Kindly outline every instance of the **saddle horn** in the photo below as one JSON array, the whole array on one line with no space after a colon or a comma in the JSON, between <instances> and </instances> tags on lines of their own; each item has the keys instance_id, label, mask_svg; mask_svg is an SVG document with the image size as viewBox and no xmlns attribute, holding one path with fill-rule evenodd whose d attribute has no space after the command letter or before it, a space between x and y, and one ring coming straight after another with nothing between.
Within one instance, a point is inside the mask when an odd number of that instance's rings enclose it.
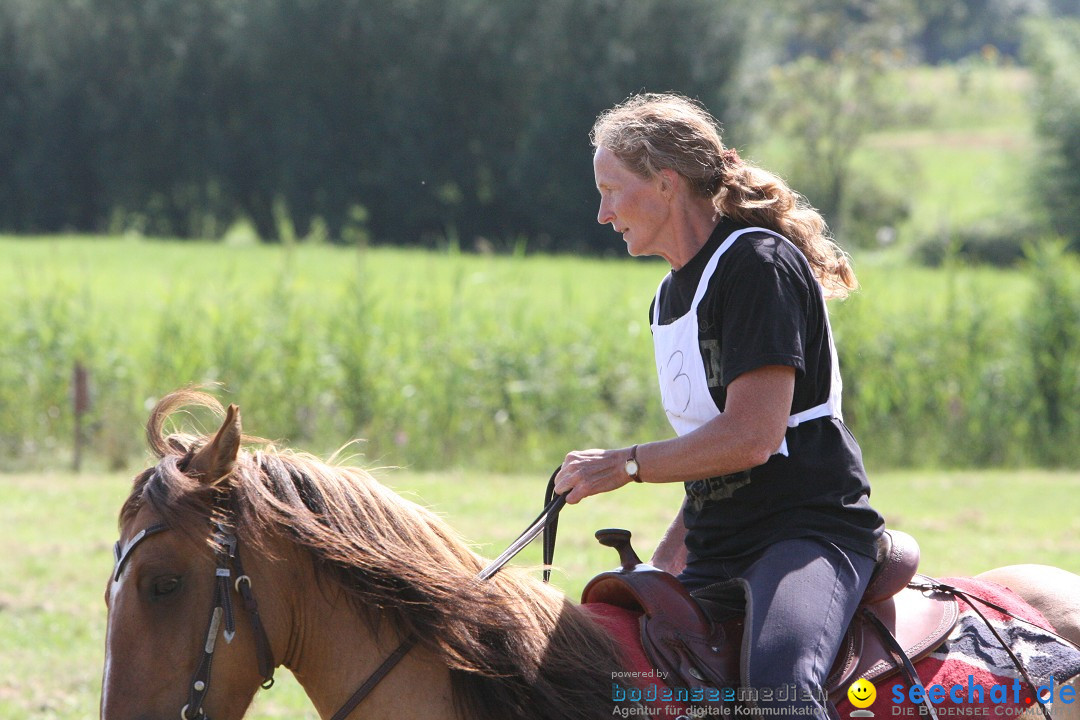
<instances>
[{"instance_id":1,"label":"saddle horn","mask_svg":"<svg viewBox=\"0 0 1080 720\"><path fill-rule=\"evenodd\" d=\"M614 528L596 530L595 537L602 545L614 548L619 554L622 572L631 572L638 566L643 564L640 558L632 547L631 542L632 534L629 530Z\"/></svg>"}]
</instances>

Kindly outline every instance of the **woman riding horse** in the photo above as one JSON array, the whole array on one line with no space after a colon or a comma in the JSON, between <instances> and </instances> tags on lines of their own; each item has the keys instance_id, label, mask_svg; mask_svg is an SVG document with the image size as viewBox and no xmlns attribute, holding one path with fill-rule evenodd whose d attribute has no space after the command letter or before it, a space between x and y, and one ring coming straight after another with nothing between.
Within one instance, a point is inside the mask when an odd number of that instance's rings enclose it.
<instances>
[{"instance_id":1,"label":"woman riding horse","mask_svg":"<svg viewBox=\"0 0 1080 720\"><path fill-rule=\"evenodd\" d=\"M870 490L857 443L842 421L840 376L824 299L844 296L857 285L847 257L829 237L823 218L777 176L746 162L722 143L718 122L702 106L679 95L638 95L601 115L592 129L594 175L601 199L597 220L620 232L631 256L658 255L672 266L655 296L650 315L662 403L678 437L621 449L573 451L567 455L555 487L571 503L636 482L685 482L686 500L652 559L695 591L728 580L744 586L747 624L742 661L744 686L761 690L797 686L796 701L772 704L772 709L827 718L832 712L823 692L826 677L872 572L883 519L868 503Z\"/></svg>"}]
</instances>

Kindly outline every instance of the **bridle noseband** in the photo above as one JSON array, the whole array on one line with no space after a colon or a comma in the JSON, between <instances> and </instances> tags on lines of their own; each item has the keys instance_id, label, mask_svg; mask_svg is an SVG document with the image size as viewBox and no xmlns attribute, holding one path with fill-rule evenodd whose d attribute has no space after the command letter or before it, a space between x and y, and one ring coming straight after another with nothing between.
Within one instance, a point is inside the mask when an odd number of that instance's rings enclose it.
<instances>
[{"instance_id":1,"label":"bridle noseband","mask_svg":"<svg viewBox=\"0 0 1080 720\"><path fill-rule=\"evenodd\" d=\"M213 537L216 563L213 600L202 657L190 683L188 701L180 711L180 720L210 720L203 710L203 704L209 691L211 669L218 636L224 622L223 636L228 644L235 636L235 617L231 592L234 588L241 598L254 630L258 671L263 680L261 687L267 689L274 684L275 663L270 645L252 589L250 578L244 572L237 548L237 537L220 523ZM164 523L158 523L143 529L122 548L119 540L114 547L115 562L114 582L118 581L125 565L136 547L145 540L168 529Z\"/></svg>"}]
</instances>

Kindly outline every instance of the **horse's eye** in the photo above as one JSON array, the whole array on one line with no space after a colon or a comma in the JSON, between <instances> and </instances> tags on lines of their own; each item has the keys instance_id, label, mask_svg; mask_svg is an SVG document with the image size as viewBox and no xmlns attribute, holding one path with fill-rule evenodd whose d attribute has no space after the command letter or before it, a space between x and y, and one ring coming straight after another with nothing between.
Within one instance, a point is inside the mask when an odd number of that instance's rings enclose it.
<instances>
[{"instance_id":1,"label":"horse's eye","mask_svg":"<svg viewBox=\"0 0 1080 720\"><path fill-rule=\"evenodd\" d=\"M181 585L181 580L180 576L171 575L155 578L151 586L151 594L153 598L157 599L165 597L177 591Z\"/></svg>"}]
</instances>

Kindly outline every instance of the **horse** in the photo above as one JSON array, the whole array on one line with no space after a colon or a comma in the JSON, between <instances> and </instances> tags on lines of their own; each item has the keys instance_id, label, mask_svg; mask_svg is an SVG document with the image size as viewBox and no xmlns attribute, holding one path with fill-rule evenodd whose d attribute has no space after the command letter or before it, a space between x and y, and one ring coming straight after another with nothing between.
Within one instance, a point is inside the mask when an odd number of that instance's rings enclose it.
<instances>
[{"instance_id":1,"label":"horse","mask_svg":"<svg viewBox=\"0 0 1080 720\"><path fill-rule=\"evenodd\" d=\"M242 434L239 410L196 390L181 390L164 397L150 413L146 436L157 463L138 474L120 511L116 561L106 587L107 627L100 713L102 720L145 720L181 716L182 720L237 720L243 717L258 689L272 684L275 667L291 670L321 718L423 718L457 720L609 718L614 712L611 678L625 674L620 648L591 614L523 570L508 567L489 579L477 578L485 563L455 531L433 513L393 493L359 468L334 464ZM224 419L214 436L164 431L169 417L188 405L205 407ZM1080 597L1048 592L1059 614L1080 616Z\"/></svg>"},{"instance_id":2,"label":"horse","mask_svg":"<svg viewBox=\"0 0 1080 720\"><path fill-rule=\"evenodd\" d=\"M1075 643L1080 643L1080 576L1052 566L1033 564L1020 564L997 568L980 573L976 577L1007 587L1036 609L1065 637Z\"/></svg>"}]
</instances>

